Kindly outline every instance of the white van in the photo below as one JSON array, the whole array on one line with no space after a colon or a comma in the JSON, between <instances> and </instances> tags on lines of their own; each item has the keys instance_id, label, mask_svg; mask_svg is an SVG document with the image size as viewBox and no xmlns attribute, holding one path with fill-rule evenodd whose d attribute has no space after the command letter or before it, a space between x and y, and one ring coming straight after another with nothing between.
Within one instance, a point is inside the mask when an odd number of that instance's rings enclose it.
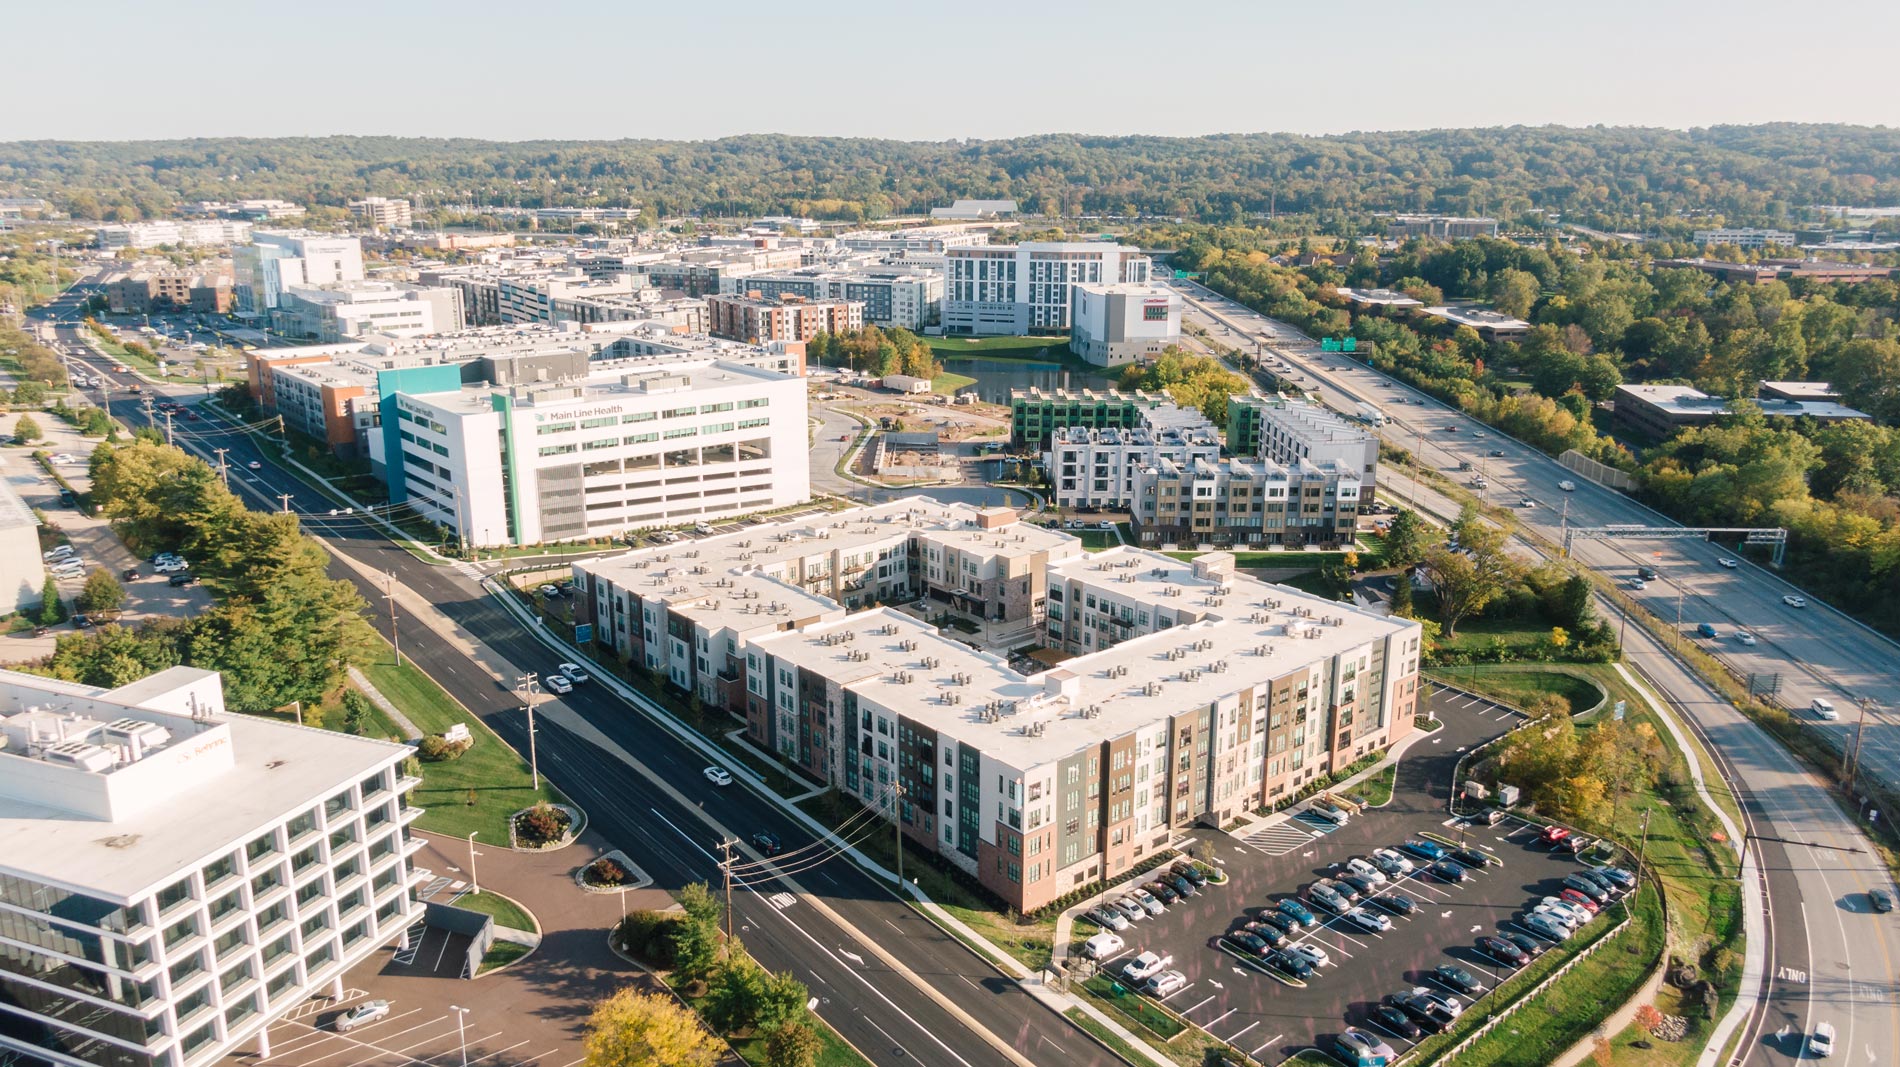
<instances>
[{"instance_id":1,"label":"white van","mask_svg":"<svg viewBox=\"0 0 1900 1067\"><path fill-rule=\"evenodd\" d=\"M1817 718L1830 721L1838 720L1839 716L1837 711L1832 703L1826 699L1817 697L1813 699L1810 708L1811 713Z\"/></svg>"}]
</instances>

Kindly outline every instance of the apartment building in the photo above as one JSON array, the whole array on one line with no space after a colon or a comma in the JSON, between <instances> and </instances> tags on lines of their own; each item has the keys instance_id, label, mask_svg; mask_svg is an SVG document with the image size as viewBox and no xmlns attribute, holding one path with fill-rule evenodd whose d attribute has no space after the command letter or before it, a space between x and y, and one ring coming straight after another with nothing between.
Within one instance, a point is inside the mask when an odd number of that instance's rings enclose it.
<instances>
[{"instance_id":1,"label":"apartment building","mask_svg":"<svg viewBox=\"0 0 1900 1067\"><path fill-rule=\"evenodd\" d=\"M1185 412L1165 393L1078 390L1056 390L1048 392L1035 388L1011 391L1011 444L1046 453L1055 432L1072 426L1096 429L1154 429L1188 427L1207 420L1197 412Z\"/></svg>"},{"instance_id":2,"label":"apartment building","mask_svg":"<svg viewBox=\"0 0 1900 1067\"><path fill-rule=\"evenodd\" d=\"M130 271L110 273L102 282L109 309L115 313L141 314L164 309L183 309L220 314L229 310L232 301L231 278L219 274L183 271Z\"/></svg>"},{"instance_id":3,"label":"apartment building","mask_svg":"<svg viewBox=\"0 0 1900 1067\"><path fill-rule=\"evenodd\" d=\"M1363 486L1357 471L1331 463L1317 464L1301 460L1286 466L1269 460L1201 458L1184 462L1165 457L1135 471L1129 512L1137 541L1146 548L1167 545L1232 547L1238 549L1315 545L1331 549L1354 544Z\"/></svg>"},{"instance_id":4,"label":"apartment building","mask_svg":"<svg viewBox=\"0 0 1900 1067\"><path fill-rule=\"evenodd\" d=\"M862 301L842 300L812 300L788 293L768 299L755 290L742 294L709 296L706 301L711 321L709 331L712 336L754 344L778 341L807 341L818 334L853 332L863 328L865 306Z\"/></svg>"},{"instance_id":5,"label":"apartment building","mask_svg":"<svg viewBox=\"0 0 1900 1067\"><path fill-rule=\"evenodd\" d=\"M422 843L405 829L421 814L406 801L417 780L401 775L409 747L226 712L217 673L176 666L111 690L0 670L0 892L0 940L8 965L0 968L0 1056L69 1067L200 1067L239 1050L269 1056L267 1027L318 994L341 995L343 974L395 940L419 917L410 859Z\"/></svg>"},{"instance_id":6,"label":"apartment building","mask_svg":"<svg viewBox=\"0 0 1900 1067\"><path fill-rule=\"evenodd\" d=\"M916 254L941 255L951 248L983 246L989 244L989 230L965 224L949 224L886 230L865 230L842 233L837 238L838 244L849 251L883 254Z\"/></svg>"},{"instance_id":7,"label":"apartment building","mask_svg":"<svg viewBox=\"0 0 1900 1067\"><path fill-rule=\"evenodd\" d=\"M41 522L34 510L27 505L10 483L0 483L0 607L6 612L23 612L41 605L42 584L45 574L41 561L38 532Z\"/></svg>"},{"instance_id":8,"label":"apartment building","mask_svg":"<svg viewBox=\"0 0 1900 1067\"><path fill-rule=\"evenodd\" d=\"M1257 456L1289 468L1303 462L1320 466L1333 465L1343 472L1357 472L1361 487L1360 500L1368 503L1375 498L1380 441L1378 435L1360 423L1349 421L1331 410L1298 398L1232 397L1228 407L1227 449L1234 456Z\"/></svg>"},{"instance_id":9,"label":"apartment building","mask_svg":"<svg viewBox=\"0 0 1900 1067\"><path fill-rule=\"evenodd\" d=\"M899 327L918 333L939 323L944 287L943 275L935 271L918 271L903 265L857 265L844 268L817 266L786 272L765 272L730 281L736 287L771 300L790 295L810 301L856 301L864 304L863 322L882 327Z\"/></svg>"},{"instance_id":10,"label":"apartment building","mask_svg":"<svg viewBox=\"0 0 1900 1067\"><path fill-rule=\"evenodd\" d=\"M1072 287L1079 284L1148 283L1152 261L1134 249L1110 242L1026 242L1013 246L952 247L945 251L946 271L943 323L946 334L985 335L1061 334L1070 332L1072 321Z\"/></svg>"},{"instance_id":11,"label":"apartment building","mask_svg":"<svg viewBox=\"0 0 1900 1067\"><path fill-rule=\"evenodd\" d=\"M630 271L657 288L677 290L694 297L736 292L744 288L738 281L757 273L794 269L806 265L804 249L795 246L759 247L716 246L672 251L662 256L647 257Z\"/></svg>"},{"instance_id":12,"label":"apartment building","mask_svg":"<svg viewBox=\"0 0 1900 1067\"><path fill-rule=\"evenodd\" d=\"M352 216L367 223L378 230L410 227L413 220L412 203L406 199L375 196L348 202L348 208Z\"/></svg>"},{"instance_id":13,"label":"apartment building","mask_svg":"<svg viewBox=\"0 0 1900 1067\"><path fill-rule=\"evenodd\" d=\"M465 326L460 291L450 287L428 287L399 282L365 280L317 285L289 285L280 294L279 303L270 316L273 329L282 336L332 343L375 335L410 337L457 332Z\"/></svg>"},{"instance_id":14,"label":"apartment building","mask_svg":"<svg viewBox=\"0 0 1900 1067\"><path fill-rule=\"evenodd\" d=\"M1136 283L1117 284L1082 284L1074 285L1070 351L1096 366L1114 367L1145 359L1155 359L1168 347L1180 342L1182 301L1178 292L1168 287Z\"/></svg>"},{"instance_id":15,"label":"apartment building","mask_svg":"<svg viewBox=\"0 0 1900 1067\"><path fill-rule=\"evenodd\" d=\"M1138 493L1137 472L1165 459L1178 463L1218 460L1221 446L1218 433L1210 423L1182 418L1180 424L1126 429L1074 426L1055 431L1043 460L1052 488L1051 499L1060 508L1128 508Z\"/></svg>"},{"instance_id":16,"label":"apartment building","mask_svg":"<svg viewBox=\"0 0 1900 1067\"><path fill-rule=\"evenodd\" d=\"M339 237L305 231L257 230L252 235L252 243L233 249L235 279L234 291L237 313L246 317L266 316L279 305L284 290L298 286L320 286L365 280L360 240L355 237Z\"/></svg>"},{"instance_id":17,"label":"apartment building","mask_svg":"<svg viewBox=\"0 0 1900 1067\"><path fill-rule=\"evenodd\" d=\"M1698 246L1731 246L1743 249L1756 249L1772 246L1793 247L1796 242L1796 236L1793 232L1764 228L1720 228L1693 231L1693 239Z\"/></svg>"},{"instance_id":18,"label":"apartment building","mask_svg":"<svg viewBox=\"0 0 1900 1067\"><path fill-rule=\"evenodd\" d=\"M1221 824L1408 734L1416 701L1419 627L1238 575L1228 554L1214 553L1190 562L1127 547L1089 555L1068 535L1015 522L1014 514L913 499L825 517L817 527L789 524L578 564L574 573L597 640L745 720L748 736L818 783L846 791L1022 911L1033 910L1078 886L1125 872L1196 824ZM1039 579L1046 644L1075 654L1056 667L1023 675L1003 656L973 648L907 611L881 606L940 589L956 544L1005 550ZM855 596L857 611L832 594Z\"/></svg>"},{"instance_id":19,"label":"apartment building","mask_svg":"<svg viewBox=\"0 0 1900 1067\"><path fill-rule=\"evenodd\" d=\"M1399 215L1386 220L1386 232L1388 236L1401 240L1413 237L1429 237L1449 240L1479 237L1497 237L1499 223L1493 218L1432 215Z\"/></svg>"},{"instance_id":20,"label":"apartment building","mask_svg":"<svg viewBox=\"0 0 1900 1067\"><path fill-rule=\"evenodd\" d=\"M484 546L535 544L623 534L627 530L720 519L799 503L809 499L806 385L800 379L724 360L646 359L594 361L583 379L520 382L507 386L464 382L460 368L451 365L383 371L377 375L383 464L391 501L409 503L424 516L454 530L469 544Z\"/></svg>"},{"instance_id":21,"label":"apartment building","mask_svg":"<svg viewBox=\"0 0 1900 1067\"><path fill-rule=\"evenodd\" d=\"M219 219L215 220L169 220L105 225L95 228L97 246L102 250L113 251L126 248L137 249L168 247L178 248L238 245L252 237L251 223Z\"/></svg>"}]
</instances>

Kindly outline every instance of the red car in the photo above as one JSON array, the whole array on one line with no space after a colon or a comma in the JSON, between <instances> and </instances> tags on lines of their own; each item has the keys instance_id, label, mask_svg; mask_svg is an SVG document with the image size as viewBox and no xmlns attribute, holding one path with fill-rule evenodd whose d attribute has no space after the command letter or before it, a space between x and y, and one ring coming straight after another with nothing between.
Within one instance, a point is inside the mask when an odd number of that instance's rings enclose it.
<instances>
[{"instance_id":1,"label":"red car","mask_svg":"<svg viewBox=\"0 0 1900 1067\"><path fill-rule=\"evenodd\" d=\"M1566 887L1560 891L1560 898L1583 908L1593 915L1599 912L1599 905L1585 894L1577 890Z\"/></svg>"},{"instance_id":2,"label":"red car","mask_svg":"<svg viewBox=\"0 0 1900 1067\"><path fill-rule=\"evenodd\" d=\"M1560 826L1552 825L1545 828L1541 836L1542 841L1548 844L1555 845L1570 836L1570 831Z\"/></svg>"}]
</instances>

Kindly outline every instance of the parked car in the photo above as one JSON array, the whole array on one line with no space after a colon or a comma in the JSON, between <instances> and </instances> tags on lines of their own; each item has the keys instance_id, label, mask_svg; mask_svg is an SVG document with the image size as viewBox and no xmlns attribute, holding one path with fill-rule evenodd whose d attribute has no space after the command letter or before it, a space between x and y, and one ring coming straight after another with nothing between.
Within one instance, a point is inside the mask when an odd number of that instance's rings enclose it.
<instances>
[{"instance_id":1,"label":"parked car","mask_svg":"<svg viewBox=\"0 0 1900 1067\"><path fill-rule=\"evenodd\" d=\"M1236 930L1225 935L1225 939L1237 951L1246 956L1256 959L1261 959L1274 949L1266 941L1252 932L1244 930Z\"/></svg>"},{"instance_id":2,"label":"parked car","mask_svg":"<svg viewBox=\"0 0 1900 1067\"><path fill-rule=\"evenodd\" d=\"M1143 991L1156 998L1164 998L1186 987L1188 983L1184 974L1177 970L1168 969L1151 976L1140 987Z\"/></svg>"},{"instance_id":3,"label":"parked car","mask_svg":"<svg viewBox=\"0 0 1900 1067\"><path fill-rule=\"evenodd\" d=\"M1595 877L1623 889L1632 888L1635 884L1636 880L1633 874L1620 868L1612 866L1607 866L1592 869L1590 873Z\"/></svg>"},{"instance_id":4,"label":"parked car","mask_svg":"<svg viewBox=\"0 0 1900 1067\"><path fill-rule=\"evenodd\" d=\"M550 692L557 694L564 694L571 693L574 685L564 676L558 673L550 673L542 678L542 685Z\"/></svg>"},{"instance_id":5,"label":"parked car","mask_svg":"<svg viewBox=\"0 0 1900 1067\"><path fill-rule=\"evenodd\" d=\"M1520 966L1527 962L1529 958L1523 949L1516 944L1502 937L1484 936L1477 939L1478 950L1497 963L1514 967Z\"/></svg>"},{"instance_id":6,"label":"parked car","mask_svg":"<svg viewBox=\"0 0 1900 1067\"><path fill-rule=\"evenodd\" d=\"M1350 821L1350 814L1343 809L1323 800L1316 800L1309 807L1308 812L1338 826L1344 826Z\"/></svg>"},{"instance_id":7,"label":"parked car","mask_svg":"<svg viewBox=\"0 0 1900 1067\"><path fill-rule=\"evenodd\" d=\"M1304 956L1276 949L1263 960L1265 964L1293 978L1302 979L1309 977L1314 972L1314 964Z\"/></svg>"},{"instance_id":8,"label":"parked car","mask_svg":"<svg viewBox=\"0 0 1900 1067\"><path fill-rule=\"evenodd\" d=\"M1434 842L1427 840L1414 838L1406 840L1398 848L1408 855L1428 862L1433 862L1443 859L1447 854L1447 850Z\"/></svg>"},{"instance_id":9,"label":"parked car","mask_svg":"<svg viewBox=\"0 0 1900 1067\"><path fill-rule=\"evenodd\" d=\"M1571 835L1567 828L1556 825L1545 826L1540 836L1543 842L1550 845L1554 845Z\"/></svg>"},{"instance_id":10,"label":"parked car","mask_svg":"<svg viewBox=\"0 0 1900 1067\"><path fill-rule=\"evenodd\" d=\"M1434 1005L1410 993L1394 993L1386 996L1381 1003L1401 1010L1423 1033L1432 1034L1444 1033L1456 1019L1445 1012L1436 1009Z\"/></svg>"},{"instance_id":11,"label":"parked car","mask_svg":"<svg viewBox=\"0 0 1900 1067\"><path fill-rule=\"evenodd\" d=\"M1455 1019L1462 1015L1465 1005L1458 997L1438 992L1422 987L1415 987L1413 991L1414 996Z\"/></svg>"},{"instance_id":12,"label":"parked car","mask_svg":"<svg viewBox=\"0 0 1900 1067\"><path fill-rule=\"evenodd\" d=\"M1148 915L1161 915L1165 909L1160 900L1144 890L1137 887L1129 892L1125 896L1133 899Z\"/></svg>"},{"instance_id":13,"label":"parked car","mask_svg":"<svg viewBox=\"0 0 1900 1067\"><path fill-rule=\"evenodd\" d=\"M1169 868L1177 877L1184 878L1196 888L1205 887L1208 883L1208 877L1196 864L1187 860L1182 860L1174 863Z\"/></svg>"},{"instance_id":14,"label":"parked car","mask_svg":"<svg viewBox=\"0 0 1900 1067\"><path fill-rule=\"evenodd\" d=\"M1348 872L1365 879L1375 885L1382 885L1388 880L1386 873L1366 859L1356 857L1347 861L1346 866Z\"/></svg>"},{"instance_id":15,"label":"parked car","mask_svg":"<svg viewBox=\"0 0 1900 1067\"><path fill-rule=\"evenodd\" d=\"M1383 848L1373 851L1371 858L1373 863L1383 872L1390 876L1396 877L1411 873L1414 868L1413 862L1393 849Z\"/></svg>"},{"instance_id":16,"label":"parked car","mask_svg":"<svg viewBox=\"0 0 1900 1067\"><path fill-rule=\"evenodd\" d=\"M190 586L196 583L195 576L187 573L169 575L167 584L171 587L177 588Z\"/></svg>"},{"instance_id":17,"label":"parked car","mask_svg":"<svg viewBox=\"0 0 1900 1067\"><path fill-rule=\"evenodd\" d=\"M1545 915L1539 914L1530 914L1523 919L1523 926L1534 934L1549 941L1560 943L1569 939L1573 932L1568 926Z\"/></svg>"},{"instance_id":18,"label":"parked car","mask_svg":"<svg viewBox=\"0 0 1900 1067\"><path fill-rule=\"evenodd\" d=\"M1116 955L1125 947L1125 942L1117 933L1105 931L1094 935L1085 941L1082 950L1084 955L1093 960L1101 960Z\"/></svg>"},{"instance_id":19,"label":"parked car","mask_svg":"<svg viewBox=\"0 0 1900 1067\"><path fill-rule=\"evenodd\" d=\"M1565 886L1557 895L1560 899L1580 907L1592 916L1598 913L1600 905L1585 894L1575 889Z\"/></svg>"},{"instance_id":20,"label":"parked car","mask_svg":"<svg viewBox=\"0 0 1900 1067\"><path fill-rule=\"evenodd\" d=\"M724 787L732 784L733 778L729 772L722 768L715 766L709 766L703 769L702 774L708 781L717 786Z\"/></svg>"},{"instance_id":21,"label":"parked car","mask_svg":"<svg viewBox=\"0 0 1900 1067\"><path fill-rule=\"evenodd\" d=\"M1429 866L1426 871L1439 881L1452 884L1461 884L1468 880L1469 876L1468 871L1463 866L1448 860L1442 860Z\"/></svg>"},{"instance_id":22,"label":"parked car","mask_svg":"<svg viewBox=\"0 0 1900 1067\"><path fill-rule=\"evenodd\" d=\"M1113 931L1125 930L1131 925L1128 917L1120 911L1108 904L1099 904L1084 911L1084 917L1098 926Z\"/></svg>"},{"instance_id":23,"label":"parked car","mask_svg":"<svg viewBox=\"0 0 1900 1067\"><path fill-rule=\"evenodd\" d=\"M1528 935L1512 931L1507 931L1498 935L1504 940L1515 946L1524 953L1527 960L1542 954L1546 947L1543 943Z\"/></svg>"},{"instance_id":24,"label":"parked car","mask_svg":"<svg viewBox=\"0 0 1900 1067\"><path fill-rule=\"evenodd\" d=\"M142 576L141 572L136 568L127 568L121 572L121 579L125 581L134 581L139 580Z\"/></svg>"},{"instance_id":25,"label":"parked car","mask_svg":"<svg viewBox=\"0 0 1900 1067\"><path fill-rule=\"evenodd\" d=\"M1163 873L1158 880L1172 888L1183 899L1195 896L1198 891L1192 881L1182 876Z\"/></svg>"},{"instance_id":26,"label":"parked car","mask_svg":"<svg viewBox=\"0 0 1900 1067\"><path fill-rule=\"evenodd\" d=\"M1296 929L1310 928L1317 925L1316 917L1311 911L1295 898L1288 897L1279 901L1276 906L1280 912L1299 924Z\"/></svg>"},{"instance_id":27,"label":"parked car","mask_svg":"<svg viewBox=\"0 0 1900 1067\"><path fill-rule=\"evenodd\" d=\"M1144 906L1138 901L1126 895L1111 902L1108 906L1128 921L1139 921L1148 914Z\"/></svg>"},{"instance_id":28,"label":"parked car","mask_svg":"<svg viewBox=\"0 0 1900 1067\"><path fill-rule=\"evenodd\" d=\"M1393 1005L1381 1003L1371 1006L1368 1010L1369 1021L1390 1033L1410 1041L1416 1041L1423 1037L1423 1030L1403 1010Z\"/></svg>"},{"instance_id":29,"label":"parked car","mask_svg":"<svg viewBox=\"0 0 1900 1067\"><path fill-rule=\"evenodd\" d=\"M1318 906L1336 914L1343 913L1351 904L1334 886L1321 881L1310 886L1307 892L1307 898Z\"/></svg>"},{"instance_id":30,"label":"parked car","mask_svg":"<svg viewBox=\"0 0 1900 1067\"><path fill-rule=\"evenodd\" d=\"M1243 924L1242 928L1266 943L1269 947L1278 948L1283 946L1288 940L1288 935L1276 925L1257 921L1250 921Z\"/></svg>"},{"instance_id":31,"label":"parked car","mask_svg":"<svg viewBox=\"0 0 1900 1067\"><path fill-rule=\"evenodd\" d=\"M774 833L770 831L759 831L751 835L750 841L754 848L762 854L769 857L777 855L783 851L782 840Z\"/></svg>"},{"instance_id":32,"label":"parked car","mask_svg":"<svg viewBox=\"0 0 1900 1067\"><path fill-rule=\"evenodd\" d=\"M1365 1030L1349 1026L1334 1038L1334 1048L1338 1058L1355 1067L1385 1067L1395 1058L1395 1052L1390 1045Z\"/></svg>"},{"instance_id":33,"label":"parked car","mask_svg":"<svg viewBox=\"0 0 1900 1067\"><path fill-rule=\"evenodd\" d=\"M338 1015L333 1025L336 1032L345 1033L362 1026L370 1024L387 1017L391 1012L391 1003L383 998L364 1002Z\"/></svg>"},{"instance_id":34,"label":"parked car","mask_svg":"<svg viewBox=\"0 0 1900 1067\"><path fill-rule=\"evenodd\" d=\"M545 598L556 598L560 597L561 593L559 588L552 583L539 585L536 592Z\"/></svg>"},{"instance_id":35,"label":"parked car","mask_svg":"<svg viewBox=\"0 0 1900 1067\"><path fill-rule=\"evenodd\" d=\"M1294 956L1304 958L1315 967L1324 967L1330 963L1330 956L1323 947L1311 942L1302 942L1291 947L1288 952Z\"/></svg>"},{"instance_id":36,"label":"parked car","mask_svg":"<svg viewBox=\"0 0 1900 1067\"><path fill-rule=\"evenodd\" d=\"M1181 897L1171 886L1161 881L1157 880L1145 884L1142 888L1159 899L1165 904L1170 905L1177 903Z\"/></svg>"},{"instance_id":37,"label":"parked car","mask_svg":"<svg viewBox=\"0 0 1900 1067\"><path fill-rule=\"evenodd\" d=\"M75 547L70 544L62 544L42 554L43 561L54 561L75 555L77 551Z\"/></svg>"},{"instance_id":38,"label":"parked car","mask_svg":"<svg viewBox=\"0 0 1900 1067\"><path fill-rule=\"evenodd\" d=\"M1416 912L1418 905L1413 899L1402 894L1396 893L1386 893L1371 898L1369 903L1396 915L1408 916Z\"/></svg>"},{"instance_id":39,"label":"parked car","mask_svg":"<svg viewBox=\"0 0 1900 1067\"><path fill-rule=\"evenodd\" d=\"M1255 921L1263 925L1274 927L1284 934L1290 935L1298 932L1301 928L1299 921L1273 908L1259 908L1254 914Z\"/></svg>"},{"instance_id":40,"label":"parked car","mask_svg":"<svg viewBox=\"0 0 1900 1067\"><path fill-rule=\"evenodd\" d=\"M1349 873L1340 875L1337 880L1342 888L1351 890L1347 895L1350 901L1376 893L1379 884L1364 876ZM1378 881L1383 882L1383 875Z\"/></svg>"},{"instance_id":41,"label":"parked car","mask_svg":"<svg viewBox=\"0 0 1900 1067\"><path fill-rule=\"evenodd\" d=\"M1611 894L1601 885L1580 873L1574 873L1565 877L1562 882L1562 886L1578 890L1600 904L1607 902Z\"/></svg>"},{"instance_id":42,"label":"parked car","mask_svg":"<svg viewBox=\"0 0 1900 1067\"><path fill-rule=\"evenodd\" d=\"M1152 951L1145 951L1123 963L1121 971L1124 978L1133 983L1143 982L1164 969L1173 961L1171 956L1162 956Z\"/></svg>"},{"instance_id":43,"label":"parked car","mask_svg":"<svg viewBox=\"0 0 1900 1067\"><path fill-rule=\"evenodd\" d=\"M1451 854L1452 858L1465 867L1475 869L1482 869L1502 863L1497 857L1480 849L1470 848L1455 849Z\"/></svg>"},{"instance_id":44,"label":"parked car","mask_svg":"<svg viewBox=\"0 0 1900 1067\"><path fill-rule=\"evenodd\" d=\"M1361 906L1350 909L1345 916L1348 921L1369 932L1382 933L1389 931L1393 925L1390 918Z\"/></svg>"}]
</instances>

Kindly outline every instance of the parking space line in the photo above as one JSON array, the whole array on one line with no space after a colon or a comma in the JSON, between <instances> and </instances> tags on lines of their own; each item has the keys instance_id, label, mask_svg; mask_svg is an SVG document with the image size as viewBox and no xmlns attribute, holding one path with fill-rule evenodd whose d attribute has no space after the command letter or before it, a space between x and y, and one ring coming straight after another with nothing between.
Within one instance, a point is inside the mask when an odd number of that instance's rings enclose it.
<instances>
[{"instance_id":1,"label":"parking space line","mask_svg":"<svg viewBox=\"0 0 1900 1067\"><path fill-rule=\"evenodd\" d=\"M508 1067L526 1067L540 1063L542 1057L551 1054L558 1050L549 1050L549 1052L518 1061ZM582 1062L577 1060L575 1063Z\"/></svg>"},{"instance_id":2,"label":"parking space line","mask_svg":"<svg viewBox=\"0 0 1900 1067\"><path fill-rule=\"evenodd\" d=\"M1250 1054L1251 1057L1257 1058L1259 1054L1283 1038L1284 1034L1275 1035L1275 1036L1253 1050Z\"/></svg>"},{"instance_id":3,"label":"parking space line","mask_svg":"<svg viewBox=\"0 0 1900 1067\"><path fill-rule=\"evenodd\" d=\"M1158 999L1163 1002L1179 996L1195 986L1197 983L1191 982L1174 992Z\"/></svg>"},{"instance_id":4,"label":"parking space line","mask_svg":"<svg viewBox=\"0 0 1900 1067\"><path fill-rule=\"evenodd\" d=\"M1205 1024L1202 1028L1211 1032L1212 1028L1230 1016L1234 1014L1237 1009L1230 1008L1229 1010Z\"/></svg>"},{"instance_id":5,"label":"parking space line","mask_svg":"<svg viewBox=\"0 0 1900 1067\"><path fill-rule=\"evenodd\" d=\"M468 1061L471 1066L481 1063L482 1061L512 1050L526 1044L526 1040L515 1044L480 1057Z\"/></svg>"},{"instance_id":6,"label":"parking space line","mask_svg":"<svg viewBox=\"0 0 1900 1067\"><path fill-rule=\"evenodd\" d=\"M1187 1015L1210 1002L1216 999L1216 995L1210 994L1201 1001L1188 1008L1180 1009L1180 1014Z\"/></svg>"},{"instance_id":7,"label":"parking space line","mask_svg":"<svg viewBox=\"0 0 1900 1067\"><path fill-rule=\"evenodd\" d=\"M1258 1026L1258 1020L1255 1020L1232 1035L1225 1039L1229 1044L1233 1044L1244 1034Z\"/></svg>"}]
</instances>

